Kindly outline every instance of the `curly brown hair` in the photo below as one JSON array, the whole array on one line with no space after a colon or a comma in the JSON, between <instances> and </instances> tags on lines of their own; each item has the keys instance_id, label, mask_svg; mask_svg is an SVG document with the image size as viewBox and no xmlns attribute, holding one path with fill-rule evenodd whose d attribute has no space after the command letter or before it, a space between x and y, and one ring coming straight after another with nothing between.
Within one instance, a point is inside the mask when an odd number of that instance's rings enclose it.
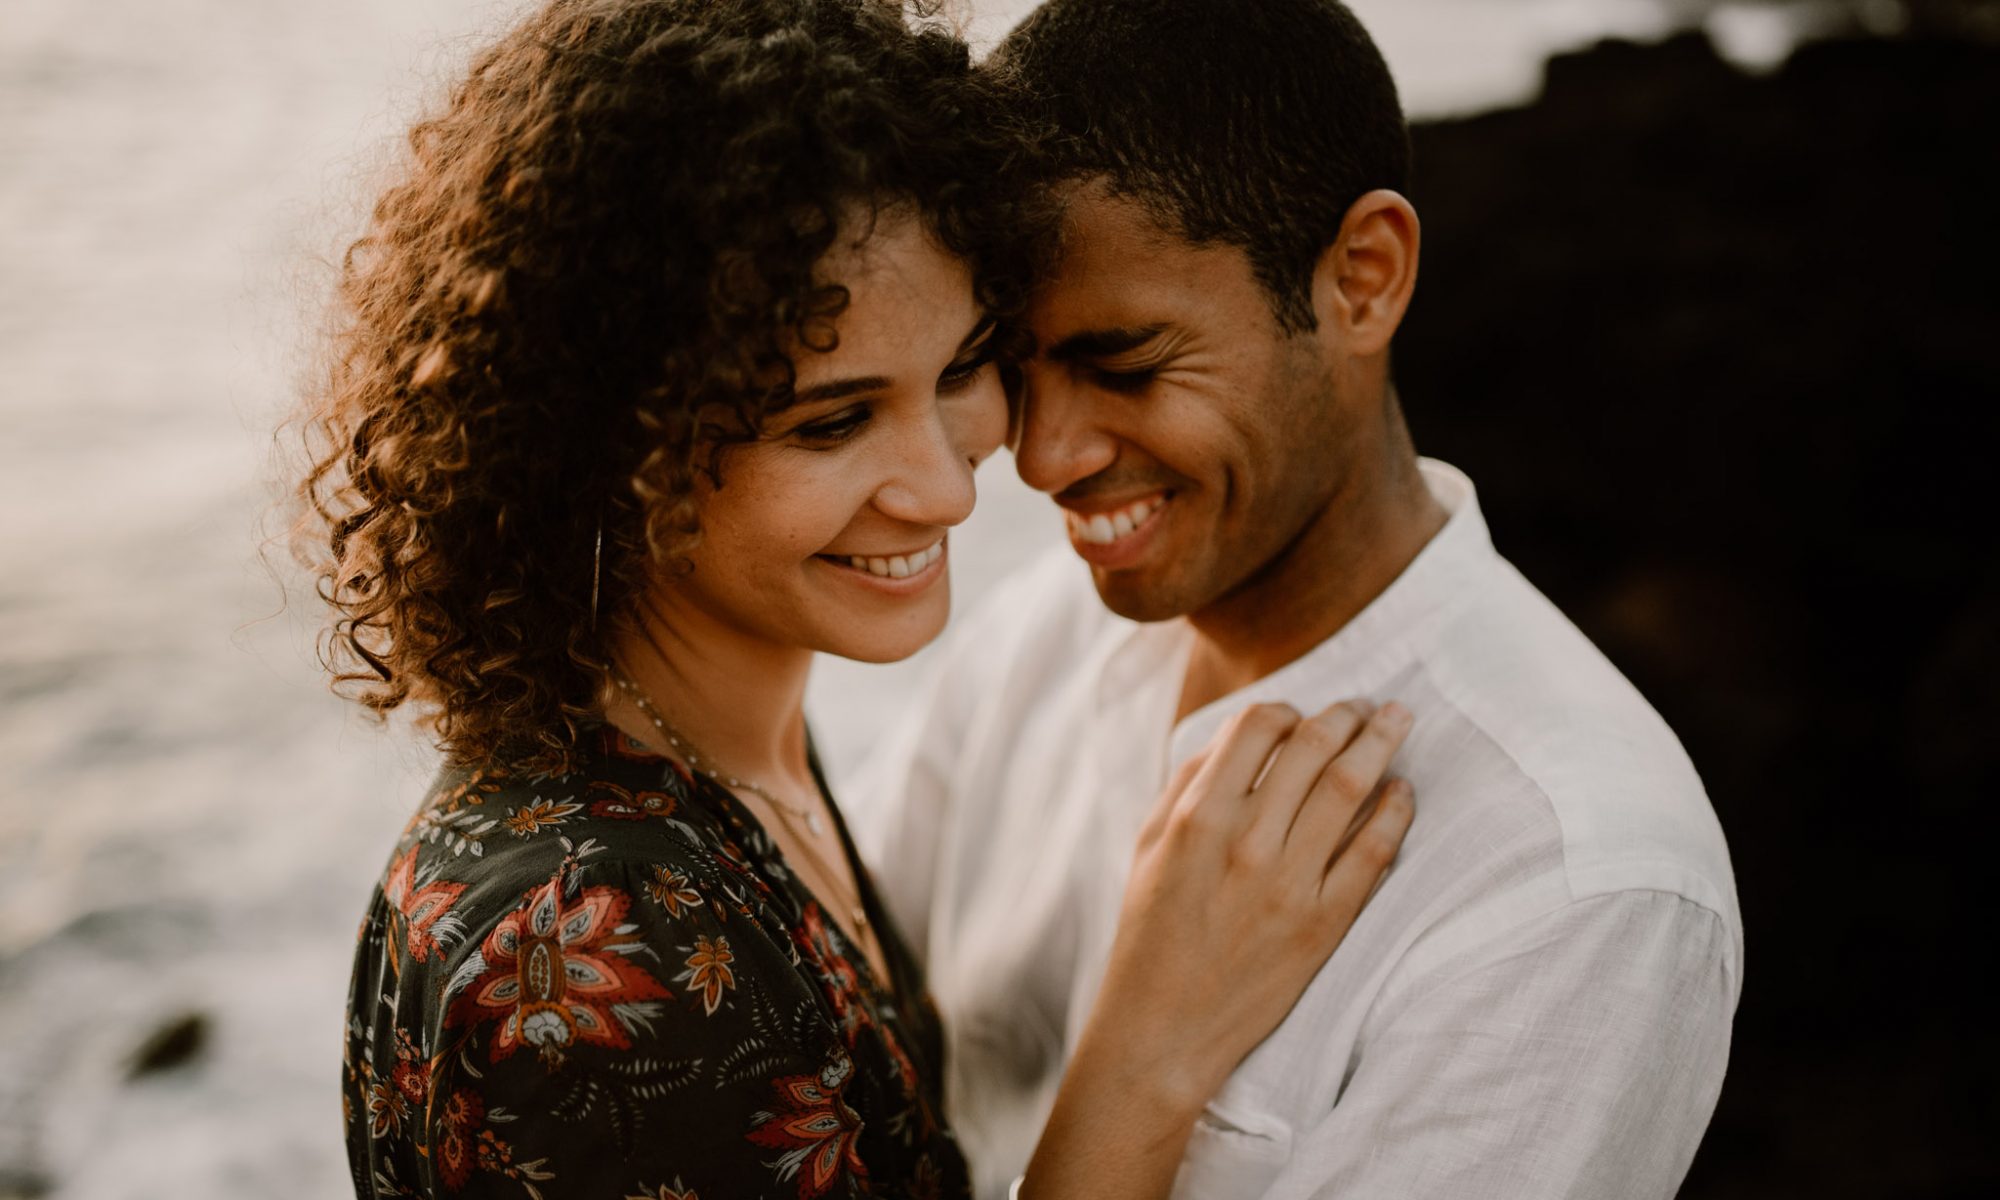
<instances>
[{"instance_id":1,"label":"curly brown hair","mask_svg":"<svg viewBox=\"0 0 2000 1200\"><path fill-rule=\"evenodd\" d=\"M567 770L581 721L596 715L608 676L608 632L593 606L599 531L603 611L624 613L641 588L681 562L700 532L693 485L726 445L750 437L790 396L788 341L827 349L847 294L815 280L814 267L855 212L911 204L946 248L971 263L981 304L999 317L1017 311L1033 265L1031 200L1001 183L1026 176L996 83L973 70L965 44L921 9L884 0L552 0L479 54L440 111L413 126L404 166L341 261L326 367L299 416L309 445L292 545L335 615L319 646L336 688L380 715L413 700L453 764L503 761L528 770Z\"/></svg>"}]
</instances>

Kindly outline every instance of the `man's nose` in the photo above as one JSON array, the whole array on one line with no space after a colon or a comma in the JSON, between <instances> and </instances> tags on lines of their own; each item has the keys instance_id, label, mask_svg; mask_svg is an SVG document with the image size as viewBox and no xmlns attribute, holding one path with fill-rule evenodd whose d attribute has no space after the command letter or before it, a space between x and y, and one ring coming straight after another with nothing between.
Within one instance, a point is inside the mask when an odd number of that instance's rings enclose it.
<instances>
[{"instance_id":1,"label":"man's nose","mask_svg":"<svg viewBox=\"0 0 2000 1200\"><path fill-rule=\"evenodd\" d=\"M1014 452L1017 473L1030 487L1053 495L1111 465L1117 456L1117 443L1099 427L1090 393L1078 384L1071 371L1045 364L1031 364L1022 370Z\"/></svg>"}]
</instances>

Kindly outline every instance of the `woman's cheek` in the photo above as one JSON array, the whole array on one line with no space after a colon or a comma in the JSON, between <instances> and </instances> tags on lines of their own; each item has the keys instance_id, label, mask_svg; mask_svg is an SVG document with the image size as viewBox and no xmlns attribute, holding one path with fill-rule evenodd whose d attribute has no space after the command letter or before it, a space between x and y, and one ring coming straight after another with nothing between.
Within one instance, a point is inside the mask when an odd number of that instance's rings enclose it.
<instances>
[{"instance_id":1,"label":"woman's cheek","mask_svg":"<svg viewBox=\"0 0 2000 1200\"><path fill-rule=\"evenodd\" d=\"M772 505L770 515L775 527L791 529L789 540L798 557L805 558L838 546L843 535L869 505L874 489L880 485L880 461L872 461L866 445L856 445L814 455L810 468L792 475L769 493Z\"/></svg>"}]
</instances>

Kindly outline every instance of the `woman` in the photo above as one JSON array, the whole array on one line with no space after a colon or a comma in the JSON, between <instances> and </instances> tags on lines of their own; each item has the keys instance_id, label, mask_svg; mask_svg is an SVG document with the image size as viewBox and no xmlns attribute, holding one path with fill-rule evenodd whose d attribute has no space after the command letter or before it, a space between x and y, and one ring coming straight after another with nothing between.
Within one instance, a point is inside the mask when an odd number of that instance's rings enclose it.
<instances>
[{"instance_id":1,"label":"woman","mask_svg":"<svg viewBox=\"0 0 2000 1200\"><path fill-rule=\"evenodd\" d=\"M949 530L971 510L973 469L1006 434L998 339L1027 279L1030 211L996 182L1022 176L997 103L954 39L877 0L556 0L482 53L441 114L413 130L411 163L345 261L334 363L309 419L321 448L301 487L341 678L374 711L423 705L449 764L403 835L363 925L350 998L344 1097L355 1184L361 1196L707 1197L965 1194L966 1170L939 1103L941 1038L915 960L887 923L814 764L800 705L813 653L883 661L912 654L944 625ZM1407 788L1375 789L1408 719L1345 705L1302 723L1285 710L1255 709L1174 782L1142 839L1108 978L1026 1179L1030 1197L1164 1196L1200 1105L1283 1014L1343 934L1392 855L1411 814Z\"/></svg>"}]
</instances>

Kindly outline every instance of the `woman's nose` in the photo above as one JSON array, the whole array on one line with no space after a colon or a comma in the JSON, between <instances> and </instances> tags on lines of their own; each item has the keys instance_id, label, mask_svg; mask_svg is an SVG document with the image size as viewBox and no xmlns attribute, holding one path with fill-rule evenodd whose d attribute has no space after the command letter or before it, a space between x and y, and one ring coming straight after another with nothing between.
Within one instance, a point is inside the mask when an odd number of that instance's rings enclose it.
<instances>
[{"instance_id":1,"label":"woman's nose","mask_svg":"<svg viewBox=\"0 0 2000 1200\"><path fill-rule=\"evenodd\" d=\"M935 526L953 526L965 520L972 511L976 495L973 474L978 462L999 446L1006 433L1005 403L995 386L993 406L969 397L959 402L948 401L917 421L895 442L895 464L876 496L875 505L886 515L908 523ZM964 411L983 407L996 407L998 416Z\"/></svg>"},{"instance_id":2,"label":"woman's nose","mask_svg":"<svg viewBox=\"0 0 2000 1200\"><path fill-rule=\"evenodd\" d=\"M944 410L945 423L954 443L975 467L1006 443L1011 427L1010 399L1001 380L1002 371L994 368L988 377L983 378L974 392L950 403Z\"/></svg>"}]
</instances>

